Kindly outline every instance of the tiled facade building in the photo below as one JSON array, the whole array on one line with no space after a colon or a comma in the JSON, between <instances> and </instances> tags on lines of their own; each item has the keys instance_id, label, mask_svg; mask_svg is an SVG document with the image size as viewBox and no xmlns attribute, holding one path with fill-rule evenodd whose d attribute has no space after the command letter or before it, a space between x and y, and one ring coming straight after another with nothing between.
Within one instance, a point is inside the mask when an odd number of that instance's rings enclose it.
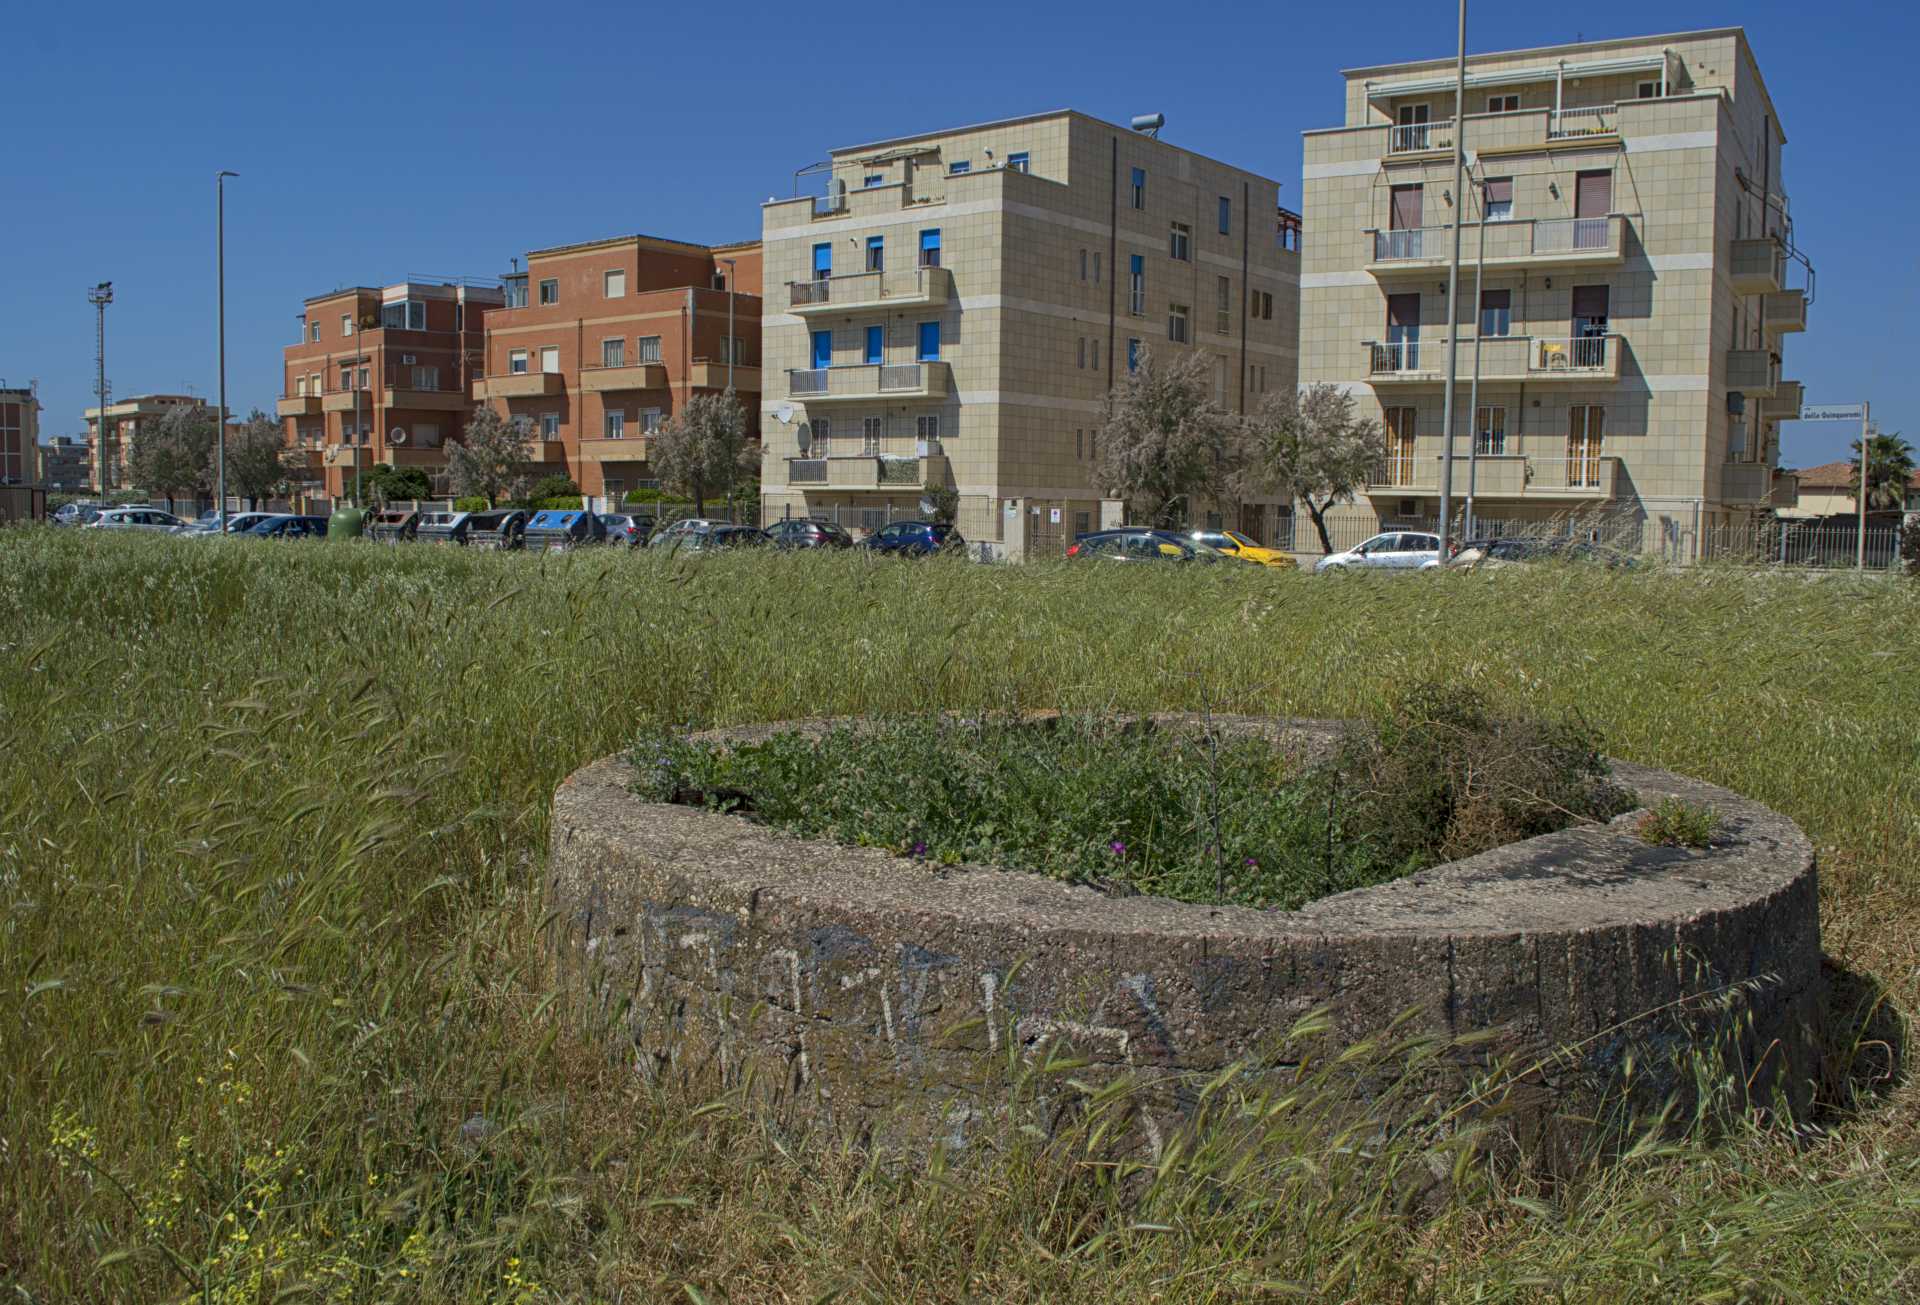
<instances>
[{"instance_id":1,"label":"tiled facade building","mask_svg":"<svg viewBox=\"0 0 1920 1305\"><path fill-rule=\"evenodd\" d=\"M356 474L379 464L423 467L436 482L444 478L447 444L460 438L469 406L469 386L480 371L486 314L503 304L502 290L490 284L404 282L380 288L352 287L308 299L299 320L299 341L284 350L284 390L277 406L285 425L295 488L336 497L352 494Z\"/></svg>"},{"instance_id":2,"label":"tiled facade building","mask_svg":"<svg viewBox=\"0 0 1920 1305\"><path fill-rule=\"evenodd\" d=\"M147 488L131 484L129 478L130 459L144 429L174 408L185 406L208 409L207 401L194 395L150 394L134 396L109 404L106 410L104 464L101 450L100 414L98 406L85 410L89 456L89 491L98 492ZM103 487L101 474L104 465L108 481Z\"/></svg>"},{"instance_id":3,"label":"tiled facade building","mask_svg":"<svg viewBox=\"0 0 1920 1305\"><path fill-rule=\"evenodd\" d=\"M1622 540L1679 557L1695 556L1703 532L1763 518L1773 505L1779 421L1798 415L1802 387L1782 375L1783 336L1805 328L1806 293L1787 284L1796 249L1781 167L1785 136L1743 31L1728 29L1469 57L1464 117L1455 110L1453 58L1349 70L1343 127L1306 132L1300 383L1339 383L1386 432L1380 468L1358 502L1338 513L1354 537L1384 525L1430 521L1437 513L1449 316L1461 323L1453 490L1456 512L1467 491L1469 440L1474 441L1476 514L1482 521L1536 522L1575 515L1607 519ZM1458 313L1449 314L1446 290L1454 221L1465 201ZM1474 162L1463 196L1453 194L1452 150L1458 130ZM1475 342L1480 346L1478 411L1468 411Z\"/></svg>"},{"instance_id":4,"label":"tiled facade building","mask_svg":"<svg viewBox=\"0 0 1920 1305\"><path fill-rule=\"evenodd\" d=\"M1215 397L1236 412L1294 384L1299 229L1277 210L1277 183L1136 131L1064 111L838 149L829 158L826 195L768 202L762 211L769 305L764 324L769 381L763 407L763 517L831 515L856 528L919 515L926 483L957 490L961 534L1002 557L1058 555L1075 532L1099 526L1098 435L1116 374L1143 350L1200 349L1212 357ZM1267 539L1280 506L1253 504L1236 523Z\"/></svg>"},{"instance_id":5,"label":"tiled facade building","mask_svg":"<svg viewBox=\"0 0 1920 1305\"><path fill-rule=\"evenodd\" d=\"M654 484L648 438L694 394L732 389L745 410L749 435L756 435L760 404L761 258L759 242L708 246L638 235L532 251L525 270L506 277L506 307L488 316L484 373L473 383L473 397L523 427L529 439L530 474L568 474L588 496L617 502L625 492Z\"/></svg>"},{"instance_id":6,"label":"tiled facade building","mask_svg":"<svg viewBox=\"0 0 1920 1305\"><path fill-rule=\"evenodd\" d=\"M40 404L34 391L28 387L11 387L0 385L0 485L32 485L42 481L38 440Z\"/></svg>"}]
</instances>

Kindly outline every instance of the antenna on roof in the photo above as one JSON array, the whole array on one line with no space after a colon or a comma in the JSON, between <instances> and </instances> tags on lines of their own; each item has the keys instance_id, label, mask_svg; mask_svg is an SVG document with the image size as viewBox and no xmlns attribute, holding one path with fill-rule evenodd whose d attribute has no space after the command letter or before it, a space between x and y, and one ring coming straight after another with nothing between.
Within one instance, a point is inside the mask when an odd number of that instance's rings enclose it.
<instances>
[{"instance_id":1,"label":"antenna on roof","mask_svg":"<svg viewBox=\"0 0 1920 1305\"><path fill-rule=\"evenodd\" d=\"M1157 139L1160 130L1164 125L1166 116L1162 113L1136 115L1130 119L1131 129Z\"/></svg>"}]
</instances>

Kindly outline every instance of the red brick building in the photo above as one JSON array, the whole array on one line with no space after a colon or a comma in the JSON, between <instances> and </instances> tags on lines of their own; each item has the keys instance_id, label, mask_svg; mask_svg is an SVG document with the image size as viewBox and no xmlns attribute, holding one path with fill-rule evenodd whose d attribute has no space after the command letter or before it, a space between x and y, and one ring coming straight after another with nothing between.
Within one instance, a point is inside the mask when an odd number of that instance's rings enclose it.
<instances>
[{"instance_id":1,"label":"red brick building","mask_svg":"<svg viewBox=\"0 0 1920 1305\"><path fill-rule=\"evenodd\" d=\"M363 470L377 464L423 467L438 486L444 480L447 443L460 439L471 404L469 392L481 369L487 316L503 304L503 291L491 284L407 282L381 288L353 287L309 298L299 319L300 341L284 349L284 387L277 414L286 422L288 446L304 453L304 488L334 497L352 494L356 464Z\"/></svg>"},{"instance_id":2,"label":"red brick building","mask_svg":"<svg viewBox=\"0 0 1920 1305\"><path fill-rule=\"evenodd\" d=\"M751 434L759 432L762 257L759 241L707 246L638 235L532 251L525 271L506 276L506 306L487 315L484 374L472 386L472 397L519 424L528 434L534 472L570 475L586 494L613 499L652 480L647 437L697 393L735 389ZM734 324L729 338L730 299Z\"/></svg>"}]
</instances>

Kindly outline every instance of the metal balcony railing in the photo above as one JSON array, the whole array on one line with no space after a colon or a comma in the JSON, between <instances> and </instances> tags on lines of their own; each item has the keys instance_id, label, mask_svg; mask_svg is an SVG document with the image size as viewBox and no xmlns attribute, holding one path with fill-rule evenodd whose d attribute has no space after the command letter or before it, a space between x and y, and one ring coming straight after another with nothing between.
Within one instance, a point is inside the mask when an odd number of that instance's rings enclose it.
<instances>
[{"instance_id":1,"label":"metal balcony railing","mask_svg":"<svg viewBox=\"0 0 1920 1305\"><path fill-rule=\"evenodd\" d=\"M1529 254L1550 255L1587 251L1617 251L1615 223L1621 219L1609 217L1498 220L1487 223L1484 254L1489 259L1511 259ZM1445 258L1450 250L1451 226L1373 230L1373 262L1414 261ZM1471 262L1481 253L1476 244L1483 237L1470 222L1465 232L1464 260Z\"/></svg>"},{"instance_id":2,"label":"metal balcony railing","mask_svg":"<svg viewBox=\"0 0 1920 1305\"><path fill-rule=\"evenodd\" d=\"M823 458L796 459L788 461L789 482L795 484L824 484L827 479L827 461Z\"/></svg>"},{"instance_id":3,"label":"metal balcony railing","mask_svg":"<svg viewBox=\"0 0 1920 1305\"><path fill-rule=\"evenodd\" d=\"M1536 220L1533 224L1532 251L1537 254L1606 249L1611 245L1611 219L1607 217L1573 218Z\"/></svg>"},{"instance_id":4,"label":"metal balcony railing","mask_svg":"<svg viewBox=\"0 0 1920 1305\"><path fill-rule=\"evenodd\" d=\"M1394 125L1389 130L1389 153L1409 153L1452 148L1454 124L1452 120L1436 122Z\"/></svg>"},{"instance_id":5,"label":"metal balcony railing","mask_svg":"<svg viewBox=\"0 0 1920 1305\"><path fill-rule=\"evenodd\" d=\"M1548 139L1563 139L1584 136L1611 134L1616 131L1616 104L1575 107L1549 111Z\"/></svg>"},{"instance_id":6,"label":"metal balcony railing","mask_svg":"<svg viewBox=\"0 0 1920 1305\"><path fill-rule=\"evenodd\" d=\"M1596 372L1608 370L1616 336L1608 334L1573 337L1534 338L1528 356L1529 373Z\"/></svg>"}]
</instances>

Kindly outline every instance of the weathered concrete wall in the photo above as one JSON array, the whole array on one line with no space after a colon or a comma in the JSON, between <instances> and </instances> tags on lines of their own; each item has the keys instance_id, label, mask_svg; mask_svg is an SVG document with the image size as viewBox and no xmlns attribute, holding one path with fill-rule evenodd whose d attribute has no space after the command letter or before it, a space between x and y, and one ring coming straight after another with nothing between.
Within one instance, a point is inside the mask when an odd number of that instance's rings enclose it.
<instances>
[{"instance_id":1,"label":"weathered concrete wall","mask_svg":"<svg viewBox=\"0 0 1920 1305\"><path fill-rule=\"evenodd\" d=\"M1462 1061L1513 1055L1544 1067L1531 1075L1541 1120L1592 1108L1633 1055L1657 1095L1662 1057L1712 1034L1728 1034L1732 1072L1804 1101L1818 1000L1820 950L1813 848L1793 822L1731 792L1660 771L1617 763L1616 779L1650 803L1668 795L1715 806L1723 822L1712 849L1651 848L1632 833L1634 817L1539 838L1287 912L1195 905L1148 897L1114 898L1025 873L976 866L943 869L874 850L806 840L733 817L639 800L624 760L607 758L572 775L556 793L549 868L564 930L559 952L580 986L629 1028L645 1073L752 1073L760 1088L855 1129L961 1138L964 1121L992 1113L1011 1061L1067 1041L1098 1070L1133 1069L1162 1078L1161 1106L1177 1117L1187 1081L1268 1050L1302 1015L1326 1007L1331 1045L1375 1035L1411 1009L1414 1028L1447 1035L1498 1029ZM1223 724L1314 751L1330 738L1323 724L1232 717ZM1732 1011L1715 994L1744 987ZM731 732L759 738L776 726Z\"/></svg>"}]
</instances>

